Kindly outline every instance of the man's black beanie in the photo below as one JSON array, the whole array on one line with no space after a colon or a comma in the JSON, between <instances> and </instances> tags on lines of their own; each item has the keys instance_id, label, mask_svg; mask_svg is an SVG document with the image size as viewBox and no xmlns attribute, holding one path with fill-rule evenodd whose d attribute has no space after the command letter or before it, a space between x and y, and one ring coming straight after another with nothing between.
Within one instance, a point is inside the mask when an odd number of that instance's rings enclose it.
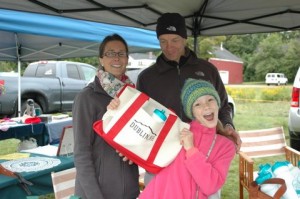
<instances>
[{"instance_id":1,"label":"man's black beanie","mask_svg":"<svg viewBox=\"0 0 300 199\"><path fill-rule=\"evenodd\" d=\"M185 20L180 14L176 13L165 13L157 20L157 24L156 29L157 37L158 39L160 35L165 34L176 34L186 39L187 37L187 33L186 29Z\"/></svg>"}]
</instances>

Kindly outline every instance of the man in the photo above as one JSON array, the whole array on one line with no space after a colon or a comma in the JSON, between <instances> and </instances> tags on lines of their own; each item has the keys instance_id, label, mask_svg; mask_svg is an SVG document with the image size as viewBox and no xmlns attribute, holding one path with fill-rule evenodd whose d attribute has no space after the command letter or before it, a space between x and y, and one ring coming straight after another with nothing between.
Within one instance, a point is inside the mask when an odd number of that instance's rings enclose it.
<instances>
[{"instance_id":1,"label":"man","mask_svg":"<svg viewBox=\"0 0 300 199\"><path fill-rule=\"evenodd\" d=\"M241 140L234 128L231 116L231 108L228 104L228 99L224 84L223 83L216 67L207 61L197 58L196 54L188 48L186 47L187 35L185 20L179 13L165 13L158 19L156 29L157 37L159 40L162 53L157 59L155 64L142 71L138 78L137 85L137 89L145 93L155 100L176 112L177 115L185 122L191 122L184 113L180 100L180 93L186 79L191 78L205 80L213 84L219 95L221 100L221 106L219 112L219 120L223 123L225 130L225 135L232 139L236 145L237 151L239 151L241 144ZM147 179L145 179L145 183L147 184Z\"/></svg>"}]
</instances>

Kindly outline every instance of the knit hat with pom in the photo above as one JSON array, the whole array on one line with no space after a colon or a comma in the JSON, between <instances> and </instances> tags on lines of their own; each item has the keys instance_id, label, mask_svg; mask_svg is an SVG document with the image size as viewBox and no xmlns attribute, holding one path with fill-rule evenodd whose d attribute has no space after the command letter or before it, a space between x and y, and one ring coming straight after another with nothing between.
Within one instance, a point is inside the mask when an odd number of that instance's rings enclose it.
<instances>
[{"instance_id":1,"label":"knit hat with pom","mask_svg":"<svg viewBox=\"0 0 300 199\"><path fill-rule=\"evenodd\" d=\"M185 113L188 118L193 119L192 108L193 105L196 100L200 97L205 95L209 95L213 96L216 100L219 107L220 107L220 100L219 96L217 92L212 84L206 81L202 80L198 80L190 78L188 78L185 82L181 92L181 99L183 107Z\"/></svg>"}]
</instances>

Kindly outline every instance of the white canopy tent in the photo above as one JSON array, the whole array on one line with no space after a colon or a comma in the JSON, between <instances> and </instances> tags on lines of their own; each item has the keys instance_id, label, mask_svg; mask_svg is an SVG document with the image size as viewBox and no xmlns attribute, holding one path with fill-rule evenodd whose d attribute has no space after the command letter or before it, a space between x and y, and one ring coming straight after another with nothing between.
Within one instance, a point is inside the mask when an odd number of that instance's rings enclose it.
<instances>
[{"instance_id":1,"label":"white canopy tent","mask_svg":"<svg viewBox=\"0 0 300 199\"><path fill-rule=\"evenodd\" d=\"M300 29L300 1L296 0L274 0L270 1L252 0L190 0L186 1L180 0L107 0L25 0L21 1L17 0L1 0L0 8L19 10L67 17L128 26L154 30L157 19L162 13L171 12L177 12L184 16L189 30L189 35L221 35L284 31Z\"/></svg>"}]
</instances>

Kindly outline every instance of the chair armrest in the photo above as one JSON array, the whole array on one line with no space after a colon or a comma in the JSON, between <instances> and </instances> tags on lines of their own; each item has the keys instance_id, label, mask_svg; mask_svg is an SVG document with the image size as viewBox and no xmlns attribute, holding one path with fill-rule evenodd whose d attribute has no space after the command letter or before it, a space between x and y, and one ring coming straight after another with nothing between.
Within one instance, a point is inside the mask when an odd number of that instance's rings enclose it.
<instances>
[{"instance_id":1,"label":"chair armrest","mask_svg":"<svg viewBox=\"0 0 300 199\"><path fill-rule=\"evenodd\" d=\"M254 161L245 153L240 151L239 154L239 181L242 186L249 191L250 184L253 180L253 171Z\"/></svg>"},{"instance_id":2,"label":"chair armrest","mask_svg":"<svg viewBox=\"0 0 300 199\"><path fill-rule=\"evenodd\" d=\"M285 150L291 151L291 152L296 154L300 156L300 152L288 146L285 146Z\"/></svg>"},{"instance_id":3,"label":"chair armrest","mask_svg":"<svg viewBox=\"0 0 300 199\"><path fill-rule=\"evenodd\" d=\"M300 152L288 146L286 146L284 147L286 155L286 160L287 160L293 164L294 166L298 166L298 162L300 159Z\"/></svg>"},{"instance_id":4,"label":"chair armrest","mask_svg":"<svg viewBox=\"0 0 300 199\"><path fill-rule=\"evenodd\" d=\"M244 159L246 161L251 164L254 164L254 161L251 159L253 158L251 158L245 153L241 151L238 152L240 158Z\"/></svg>"}]
</instances>

